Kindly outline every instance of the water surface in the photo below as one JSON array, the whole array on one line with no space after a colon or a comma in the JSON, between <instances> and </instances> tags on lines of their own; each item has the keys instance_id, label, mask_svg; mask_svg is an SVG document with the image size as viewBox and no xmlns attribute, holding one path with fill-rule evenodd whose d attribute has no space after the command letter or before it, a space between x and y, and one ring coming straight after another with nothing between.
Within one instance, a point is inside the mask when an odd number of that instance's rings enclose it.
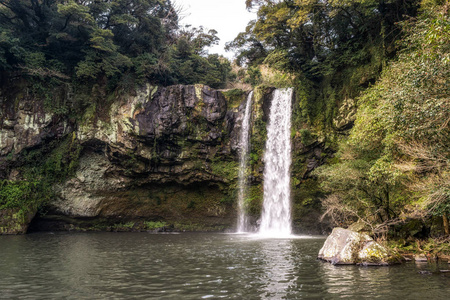
<instances>
[{"instance_id":1,"label":"water surface","mask_svg":"<svg viewBox=\"0 0 450 300\"><path fill-rule=\"evenodd\" d=\"M324 241L323 237L295 239L261 239L240 235L187 233L164 235L141 233L37 233L24 236L0 236L0 299L217 299L221 298L236 299L336 299L340 298L357 299L365 298L372 299L447 299L450 292L450 278L438 272L428 275L418 274L420 270L437 271L436 266L427 264L419 265L409 263L401 266L385 267L334 266L316 260L317 254Z\"/></svg>"}]
</instances>

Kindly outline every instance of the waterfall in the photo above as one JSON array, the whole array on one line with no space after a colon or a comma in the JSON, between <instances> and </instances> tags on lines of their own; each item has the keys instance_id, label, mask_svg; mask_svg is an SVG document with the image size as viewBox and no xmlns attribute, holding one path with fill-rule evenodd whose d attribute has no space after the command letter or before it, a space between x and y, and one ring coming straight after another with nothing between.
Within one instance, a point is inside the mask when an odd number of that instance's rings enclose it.
<instances>
[{"instance_id":1,"label":"waterfall","mask_svg":"<svg viewBox=\"0 0 450 300\"><path fill-rule=\"evenodd\" d=\"M250 128L250 121L253 91L251 91L248 96L247 99L244 116L242 123L240 137L240 153L239 162L238 193L238 211L237 232L248 232L248 223L245 204L245 198L247 191L248 164L248 160L250 144L249 138Z\"/></svg>"},{"instance_id":2,"label":"waterfall","mask_svg":"<svg viewBox=\"0 0 450 300\"><path fill-rule=\"evenodd\" d=\"M268 130L264 160L265 164L264 177L264 192L263 209L259 234L266 236L289 236L291 232L290 172L291 158L291 143L290 139L291 121L291 105L293 90L291 89L279 89L275 90L270 110Z\"/></svg>"}]
</instances>

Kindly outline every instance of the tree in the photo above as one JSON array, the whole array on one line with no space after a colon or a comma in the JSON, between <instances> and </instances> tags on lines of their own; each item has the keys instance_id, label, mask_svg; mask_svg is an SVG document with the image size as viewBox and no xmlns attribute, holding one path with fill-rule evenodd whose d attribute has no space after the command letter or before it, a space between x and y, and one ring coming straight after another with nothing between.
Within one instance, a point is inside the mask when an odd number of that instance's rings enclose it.
<instances>
[{"instance_id":1,"label":"tree","mask_svg":"<svg viewBox=\"0 0 450 300\"><path fill-rule=\"evenodd\" d=\"M213 30L206 31L204 27L195 28L191 28L191 26L187 26L179 31L177 39L172 49L173 57L171 63L172 69L174 73L172 77L176 80L176 83L188 84L193 82L205 84L215 88L221 88L225 86L232 66L228 60L215 54L211 55L207 54L206 48L218 43L217 31Z\"/></svg>"},{"instance_id":2,"label":"tree","mask_svg":"<svg viewBox=\"0 0 450 300\"><path fill-rule=\"evenodd\" d=\"M447 82L450 75L450 20L447 5L428 7L418 18L402 22L406 35L402 41L404 47L397 61L392 62L375 85L366 91L358 101L357 118L348 138L341 145L337 164L321 168L317 173L323 180L323 185L335 202L323 202L330 213L338 211L340 216L356 216L374 225L389 225L389 221L434 215L442 216L448 235L448 222L447 217L450 213L450 126L450 87ZM374 218L380 211L384 214Z\"/></svg>"},{"instance_id":3,"label":"tree","mask_svg":"<svg viewBox=\"0 0 450 300\"><path fill-rule=\"evenodd\" d=\"M0 72L20 71L24 75L41 80L46 77L61 79L67 81L71 78L82 84L92 84L97 80L101 82L120 83L121 76L132 77L138 84L149 80L155 83L166 84L179 83L209 83L216 86L223 86L223 81L227 76L225 60L207 59L206 48L216 43L218 39L216 30L207 31L202 28L179 28L177 13L170 0L103 0L95 1L73 0L62 1L52 0L43 1L35 0L0 0L0 22L1 26L0 45ZM203 76L206 71L210 76Z\"/></svg>"},{"instance_id":4,"label":"tree","mask_svg":"<svg viewBox=\"0 0 450 300\"><path fill-rule=\"evenodd\" d=\"M260 48L254 39L264 46L267 52L284 50L290 62L289 71L300 70L311 79L318 78L336 70L365 63L374 54L366 50L371 46L379 47L389 52L393 51L393 43L399 31L395 24L405 15L413 15L417 8L418 1L382 0L335 1L305 0L287 0L283 1L271 0L247 0L247 7L258 7L258 18L256 22L249 25L246 32L239 35L230 46L239 49L238 57L241 61L244 57L251 63L255 59L254 52ZM257 46L254 51L250 51L247 47L250 43ZM259 56L255 58L260 60Z\"/></svg>"}]
</instances>

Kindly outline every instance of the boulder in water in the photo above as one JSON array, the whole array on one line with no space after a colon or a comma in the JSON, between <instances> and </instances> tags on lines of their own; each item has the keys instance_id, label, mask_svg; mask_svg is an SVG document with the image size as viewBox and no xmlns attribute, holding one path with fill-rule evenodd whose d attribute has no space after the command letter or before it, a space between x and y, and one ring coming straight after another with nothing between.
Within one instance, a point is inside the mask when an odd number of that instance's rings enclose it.
<instances>
[{"instance_id":1,"label":"boulder in water","mask_svg":"<svg viewBox=\"0 0 450 300\"><path fill-rule=\"evenodd\" d=\"M336 265L354 264L365 265L373 265L378 266L399 263L402 261L395 255L392 255L385 247L376 242L368 235L362 232L356 232L348 229L338 228L334 228L330 236L328 237L319 253L318 258L329 262Z\"/></svg>"}]
</instances>

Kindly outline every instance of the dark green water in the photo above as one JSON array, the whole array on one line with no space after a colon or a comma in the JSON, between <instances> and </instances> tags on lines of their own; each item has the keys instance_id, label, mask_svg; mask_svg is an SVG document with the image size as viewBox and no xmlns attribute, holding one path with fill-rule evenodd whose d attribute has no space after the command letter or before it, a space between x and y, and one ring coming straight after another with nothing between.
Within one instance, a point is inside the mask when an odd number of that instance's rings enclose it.
<instances>
[{"instance_id":1,"label":"dark green water","mask_svg":"<svg viewBox=\"0 0 450 300\"><path fill-rule=\"evenodd\" d=\"M187 234L156 235L145 233L112 233L60 234L41 233L22 236L0 236L0 299L217 299L221 298L242 299L335 299L339 298L358 299L450 299L450 278L438 272L436 265L408 263L402 266L379 267L334 266L316 260L316 256L325 238L312 238L281 240L265 240L235 235L217 234ZM419 270L437 271L430 275L420 275ZM442 264L441 269L450 267Z\"/></svg>"}]
</instances>

